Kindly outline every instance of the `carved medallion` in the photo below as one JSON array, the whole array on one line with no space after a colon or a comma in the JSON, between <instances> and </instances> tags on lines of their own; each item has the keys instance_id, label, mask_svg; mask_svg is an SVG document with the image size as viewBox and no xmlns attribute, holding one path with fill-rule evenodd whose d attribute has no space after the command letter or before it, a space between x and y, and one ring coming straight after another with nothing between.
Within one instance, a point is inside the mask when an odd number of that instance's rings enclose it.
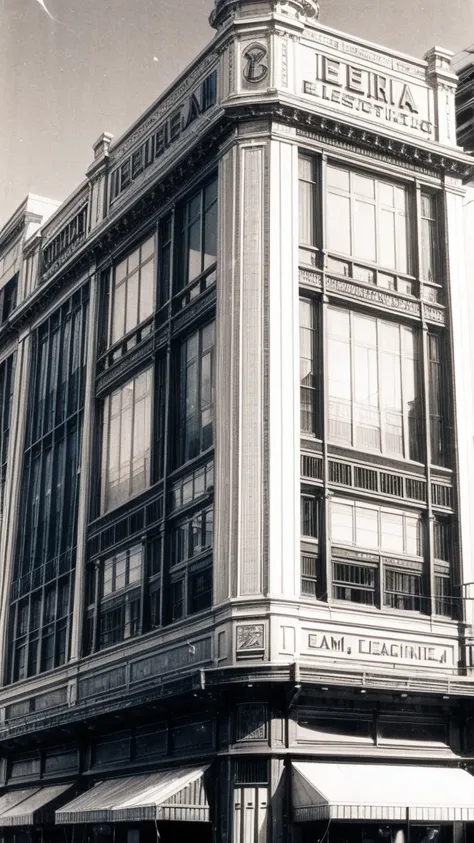
<instances>
[{"instance_id":1,"label":"carved medallion","mask_svg":"<svg viewBox=\"0 0 474 843\"><path fill-rule=\"evenodd\" d=\"M244 50L243 57L247 62L243 69L243 76L246 82L257 85L261 83L266 77L268 73L268 65L266 60L267 54L267 50L264 45L257 43L253 43Z\"/></svg>"}]
</instances>

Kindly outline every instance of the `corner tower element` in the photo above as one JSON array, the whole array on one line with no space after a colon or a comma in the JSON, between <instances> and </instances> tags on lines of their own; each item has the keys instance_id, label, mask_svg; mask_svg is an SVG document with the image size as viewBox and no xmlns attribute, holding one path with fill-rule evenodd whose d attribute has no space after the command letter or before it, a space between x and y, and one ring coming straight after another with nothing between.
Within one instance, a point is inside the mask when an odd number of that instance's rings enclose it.
<instances>
[{"instance_id":1,"label":"corner tower element","mask_svg":"<svg viewBox=\"0 0 474 843\"><path fill-rule=\"evenodd\" d=\"M310 18L316 21L319 17L320 6L317 0L216 0L214 9L211 14L209 19L211 26L218 30L222 29L229 22L238 18L268 15L274 13L284 14L290 17L300 19Z\"/></svg>"}]
</instances>

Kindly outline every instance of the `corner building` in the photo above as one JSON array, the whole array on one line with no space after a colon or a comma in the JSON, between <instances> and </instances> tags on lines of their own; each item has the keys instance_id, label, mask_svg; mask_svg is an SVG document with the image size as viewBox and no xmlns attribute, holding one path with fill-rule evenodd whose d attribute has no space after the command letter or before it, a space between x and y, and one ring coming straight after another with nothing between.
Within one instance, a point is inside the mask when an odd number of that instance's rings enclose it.
<instances>
[{"instance_id":1,"label":"corner building","mask_svg":"<svg viewBox=\"0 0 474 843\"><path fill-rule=\"evenodd\" d=\"M313 0L217 0L210 20L217 33L210 45L121 138L99 137L84 182L22 246L20 268L2 275L2 286L15 278L16 297L0 326L1 420L4 500L1 534L0 828L4 843L155 843L261 843L470 842L474 820L473 640L472 441L469 288L463 256L463 183L471 179L473 160L456 144L454 76L449 53L436 47L419 61L325 28Z\"/></svg>"}]
</instances>

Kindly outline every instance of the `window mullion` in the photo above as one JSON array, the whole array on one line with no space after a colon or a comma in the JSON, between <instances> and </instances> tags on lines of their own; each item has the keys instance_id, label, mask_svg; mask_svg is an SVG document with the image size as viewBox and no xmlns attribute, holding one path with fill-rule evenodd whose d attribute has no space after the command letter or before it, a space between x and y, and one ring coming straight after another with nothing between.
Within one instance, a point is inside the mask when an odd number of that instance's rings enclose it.
<instances>
[{"instance_id":1,"label":"window mullion","mask_svg":"<svg viewBox=\"0 0 474 843\"><path fill-rule=\"evenodd\" d=\"M375 319L376 329L376 367L378 383L377 382L378 405L378 410L380 437L380 453L385 453L386 447L386 441L385 437L386 427L385 413L383 409L382 393L383 387L383 380L381 368L381 340L380 336L381 330L381 323L379 319Z\"/></svg>"},{"instance_id":2,"label":"window mullion","mask_svg":"<svg viewBox=\"0 0 474 843\"><path fill-rule=\"evenodd\" d=\"M351 385L350 383L351 405L351 443L352 447L355 447L355 431L356 427L355 422L355 389L356 375L355 350L354 345L355 341L354 334L354 314L351 310L349 314L349 337L350 359Z\"/></svg>"}]
</instances>

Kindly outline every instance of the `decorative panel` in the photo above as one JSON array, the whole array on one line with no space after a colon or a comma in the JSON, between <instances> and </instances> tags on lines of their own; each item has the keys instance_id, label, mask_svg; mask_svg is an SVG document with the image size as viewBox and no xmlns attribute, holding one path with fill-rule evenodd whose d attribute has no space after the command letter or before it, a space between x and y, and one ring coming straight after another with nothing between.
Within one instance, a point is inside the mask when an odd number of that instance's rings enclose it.
<instances>
[{"instance_id":1,"label":"decorative panel","mask_svg":"<svg viewBox=\"0 0 474 843\"><path fill-rule=\"evenodd\" d=\"M255 145L241 148L241 176L242 188L241 217L241 313L240 370L241 374L240 401L241 406L240 501L239 595L260 594L263 589L263 498L262 493L264 466L263 457L264 420L263 416L264 396L263 346L264 336L264 213L265 163L266 151L264 145Z\"/></svg>"}]
</instances>

